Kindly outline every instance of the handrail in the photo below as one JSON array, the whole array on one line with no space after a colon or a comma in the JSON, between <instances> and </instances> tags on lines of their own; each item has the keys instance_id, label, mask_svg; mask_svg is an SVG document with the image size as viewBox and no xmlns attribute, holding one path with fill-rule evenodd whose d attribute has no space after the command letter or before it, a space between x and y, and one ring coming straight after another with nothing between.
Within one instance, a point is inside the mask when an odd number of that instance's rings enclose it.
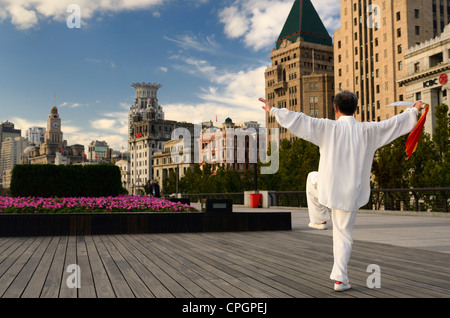
<instances>
[{"instance_id":1,"label":"handrail","mask_svg":"<svg viewBox=\"0 0 450 318\"><path fill-rule=\"evenodd\" d=\"M377 210L423 211L444 212L449 212L450 200L450 187L444 187L442 188L410 188L388 189L371 189L371 194L368 203L360 209ZM307 207L306 191L268 191L270 206L282 206ZM209 198L224 199L222 198L232 199L234 204L244 204L244 192L235 192L233 193L204 193L182 194L182 197L189 198L194 201Z\"/></svg>"}]
</instances>

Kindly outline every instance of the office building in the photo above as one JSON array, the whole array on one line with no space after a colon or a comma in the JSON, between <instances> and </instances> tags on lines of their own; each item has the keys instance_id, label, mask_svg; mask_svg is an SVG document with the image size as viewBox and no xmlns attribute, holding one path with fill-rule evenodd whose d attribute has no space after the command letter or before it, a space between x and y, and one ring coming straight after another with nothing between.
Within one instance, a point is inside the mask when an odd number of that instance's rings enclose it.
<instances>
[{"instance_id":1,"label":"office building","mask_svg":"<svg viewBox=\"0 0 450 318\"><path fill-rule=\"evenodd\" d=\"M296 0L293 5L273 50L271 56L272 65L265 70L266 99L275 107L284 108L298 112L302 112L313 117L334 119L334 109L333 105L334 91L334 78L333 47L332 40L323 23L310 0ZM296 138L286 129L280 127L273 116L266 114L266 128L279 128L280 139L292 140Z\"/></svg>"},{"instance_id":2,"label":"office building","mask_svg":"<svg viewBox=\"0 0 450 318\"><path fill-rule=\"evenodd\" d=\"M341 27L334 34L334 50L336 93L342 90L349 90L355 92L359 98L358 108L355 116L358 121L378 121L387 119L401 112L406 107L385 107L397 101L407 100L405 87L397 81L407 75L405 64L405 53L409 48L439 35L443 30L450 18L450 0L341 0Z\"/></svg>"}]
</instances>

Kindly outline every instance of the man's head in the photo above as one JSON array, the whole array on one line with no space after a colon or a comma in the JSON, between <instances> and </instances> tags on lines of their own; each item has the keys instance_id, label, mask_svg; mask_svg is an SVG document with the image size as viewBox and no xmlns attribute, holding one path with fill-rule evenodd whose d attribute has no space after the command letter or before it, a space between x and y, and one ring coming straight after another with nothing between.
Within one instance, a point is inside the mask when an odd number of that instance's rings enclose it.
<instances>
[{"instance_id":1,"label":"man's head","mask_svg":"<svg viewBox=\"0 0 450 318\"><path fill-rule=\"evenodd\" d=\"M347 90L344 90L336 95L334 99L334 103L338 111L344 115L350 116L353 115L356 110L358 102L358 98L357 98L356 94L353 93Z\"/></svg>"}]
</instances>

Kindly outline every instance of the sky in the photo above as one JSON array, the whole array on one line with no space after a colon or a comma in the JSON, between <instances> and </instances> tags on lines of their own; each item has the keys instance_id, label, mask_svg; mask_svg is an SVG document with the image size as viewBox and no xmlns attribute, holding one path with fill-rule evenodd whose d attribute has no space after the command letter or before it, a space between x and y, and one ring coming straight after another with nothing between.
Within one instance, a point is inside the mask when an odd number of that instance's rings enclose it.
<instances>
[{"instance_id":1,"label":"sky","mask_svg":"<svg viewBox=\"0 0 450 318\"><path fill-rule=\"evenodd\" d=\"M19 0L0 0L0 122L9 121L22 131L22 137L29 127L38 126L45 127L52 106L56 104L62 123L62 130L69 145L80 144L87 146L93 140L105 141L115 150L127 149L127 117L130 106L134 103L135 91L130 85L137 82L151 82L163 85L158 94L159 104L163 106L166 119L191 122L211 120L220 124L229 116L234 122L257 121L265 127L265 115L257 98L265 96L264 71L271 64L270 55L295 0ZM312 0L331 36L340 26L340 0Z\"/></svg>"}]
</instances>

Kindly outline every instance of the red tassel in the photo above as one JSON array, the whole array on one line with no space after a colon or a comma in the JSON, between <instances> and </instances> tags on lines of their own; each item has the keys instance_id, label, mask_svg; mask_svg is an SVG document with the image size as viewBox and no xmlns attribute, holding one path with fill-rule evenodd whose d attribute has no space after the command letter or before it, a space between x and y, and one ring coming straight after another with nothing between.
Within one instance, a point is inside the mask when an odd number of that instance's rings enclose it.
<instances>
[{"instance_id":1,"label":"red tassel","mask_svg":"<svg viewBox=\"0 0 450 318\"><path fill-rule=\"evenodd\" d=\"M425 111L418 121L415 127L410 134L405 145L406 147L406 152L409 159L415 151L416 151L418 143L426 121L426 117L429 110L429 105L425 105Z\"/></svg>"}]
</instances>

